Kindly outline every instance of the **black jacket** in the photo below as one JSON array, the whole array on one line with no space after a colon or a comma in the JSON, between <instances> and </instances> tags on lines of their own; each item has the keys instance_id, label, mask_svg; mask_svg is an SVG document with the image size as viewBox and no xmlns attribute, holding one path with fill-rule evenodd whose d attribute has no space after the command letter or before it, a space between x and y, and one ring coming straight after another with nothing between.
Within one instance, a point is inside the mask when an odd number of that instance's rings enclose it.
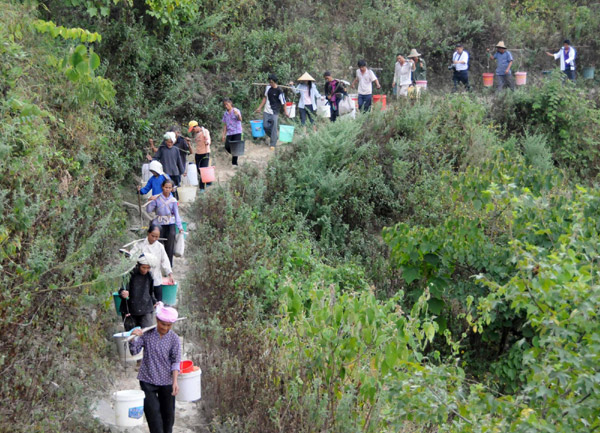
<instances>
[{"instance_id":1,"label":"black jacket","mask_svg":"<svg viewBox=\"0 0 600 433\"><path fill-rule=\"evenodd\" d=\"M139 271L139 266L130 272L130 279L126 286L119 289L119 295L124 290L129 290L129 299L122 298L120 309L121 313L134 315L137 316L152 313L156 299L154 289L153 279L150 272L143 276Z\"/></svg>"}]
</instances>

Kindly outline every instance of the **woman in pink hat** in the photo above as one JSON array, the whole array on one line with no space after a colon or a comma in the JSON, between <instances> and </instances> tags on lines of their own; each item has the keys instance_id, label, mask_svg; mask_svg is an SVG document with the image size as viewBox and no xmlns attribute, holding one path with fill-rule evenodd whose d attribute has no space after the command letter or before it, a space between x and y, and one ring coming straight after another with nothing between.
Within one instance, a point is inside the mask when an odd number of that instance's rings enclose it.
<instances>
[{"instance_id":1,"label":"woman in pink hat","mask_svg":"<svg viewBox=\"0 0 600 433\"><path fill-rule=\"evenodd\" d=\"M177 311L171 307L157 308L157 327L144 333L141 329L134 330L132 334L138 336L129 343L129 348L132 355L139 353L144 348L144 354L137 378L140 382L141 389L145 392L144 407L144 413L151 433L172 433L175 416L175 397L179 390L178 379L181 357L180 340L177 334L171 329L178 316Z\"/></svg>"}]
</instances>

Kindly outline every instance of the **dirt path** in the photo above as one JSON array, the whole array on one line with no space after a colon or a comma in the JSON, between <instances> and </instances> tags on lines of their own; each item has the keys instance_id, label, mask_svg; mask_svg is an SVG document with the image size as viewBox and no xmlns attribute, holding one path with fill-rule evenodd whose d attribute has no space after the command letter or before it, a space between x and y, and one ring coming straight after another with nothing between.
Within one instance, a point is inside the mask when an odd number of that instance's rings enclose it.
<instances>
[{"instance_id":1,"label":"dirt path","mask_svg":"<svg viewBox=\"0 0 600 433\"><path fill-rule=\"evenodd\" d=\"M149 433L146 421L139 427L124 429L115 426L115 414L112 399L112 394L117 391L130 389L139 390L139 384L135 362L124 363L119 360L115 349L115 369L109 381L102 389L96 390L100 396L92 405L93 416L105 427L105 431L118 432L126 431L132 433ZM176 409L174 433L208 432L208 426L203 411L203 401L193 402L176 402ZM238 170L232 166L230 156L222 149L222 145L215 142L213 152L211 162L216 168L217 183L225 186ZM266 144L255 144L246 140L245 155L239 158L240 165L249 164L255 165L260 169L266 168L268 161L274 153ZM179 284L177 307L181 305L182 293L187 293L186 278L189 267L187 258L174 258L174 275ZM182 325L177 324L174 329L183 341L182 359L201 359L202 355L199 342L191 341L185 338L185 332ZM195 228L194 220L187 217L190 213L190 205L180 204L180 211L184 220L188 222L188 230L192 232ZM114 314L114 325L110 335L123 330L120 318ZM205 368L200 364L201 369Z\"/></svg>"}]
</instances>

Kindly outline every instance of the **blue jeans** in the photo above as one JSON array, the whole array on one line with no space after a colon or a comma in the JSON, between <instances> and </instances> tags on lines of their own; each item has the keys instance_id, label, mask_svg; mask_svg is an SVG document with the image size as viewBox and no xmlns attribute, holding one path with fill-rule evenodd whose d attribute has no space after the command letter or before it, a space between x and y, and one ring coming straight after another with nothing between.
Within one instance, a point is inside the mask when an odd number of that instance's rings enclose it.
<instances>
[{"instance_id":1,"label":"blue jeans","mask_svg":"<svg viewBox=\"0 0 600 433\"><path fill-rule=\"evenodd\" d=\"M359 110L365 112L369 110L370 110L372 103L372 94L366 95L359 94L358 97L358 104Z\"/></svg>"},{"instance_id":2,"label":"blue jeans","mask_svg":"<svg viewBox=\"0 0 600 433\"><path fill-rule=\"evenodd\" d=\"M266 133L270 138L270 146L275 147L277 143L278 139L278 114L271 114L264 112L263 115L263 127Z\"/></svg>"},{"instance_id":3,"label":"blue jeans","mask_svg":"<svg viewBox=\"0 0 600 433\"><path fill-rule=\"evenodd\" d=\"M570 69L566 69L563 71L566 76L567 76L569 80L574 81L575 81L575 71Z\"/></svg>"}]
</instances>

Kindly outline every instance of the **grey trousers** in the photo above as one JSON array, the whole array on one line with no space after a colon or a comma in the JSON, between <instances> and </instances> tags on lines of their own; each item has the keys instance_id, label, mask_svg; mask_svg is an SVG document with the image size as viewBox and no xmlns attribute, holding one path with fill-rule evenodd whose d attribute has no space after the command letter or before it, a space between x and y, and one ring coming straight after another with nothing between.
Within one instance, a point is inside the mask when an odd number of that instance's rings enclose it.
<instances>
[{"instance_id":1,"label":"grey trousers","mask_svg":"<svg viewBox=\"0 0 600 433\"><path fill-rule=\"evenodd\" d=\"M278 139L278 114L269 114L263 111L263 127L265 131L270 137L270 146L275 147L277 143Z\"/></svg>"},{"instance_id":2,"label":"grey trousers","mask_svg":"<svg viewBox=\"0 0 600 433\"><path fill-rule=\"evenodd\" d=\"M499 91L506 87L508 87L512 90L514 90L514 82L511 74L507 74L509 75L496 75L497 81L497 90Z\"/></svg>"}]
</instances>

